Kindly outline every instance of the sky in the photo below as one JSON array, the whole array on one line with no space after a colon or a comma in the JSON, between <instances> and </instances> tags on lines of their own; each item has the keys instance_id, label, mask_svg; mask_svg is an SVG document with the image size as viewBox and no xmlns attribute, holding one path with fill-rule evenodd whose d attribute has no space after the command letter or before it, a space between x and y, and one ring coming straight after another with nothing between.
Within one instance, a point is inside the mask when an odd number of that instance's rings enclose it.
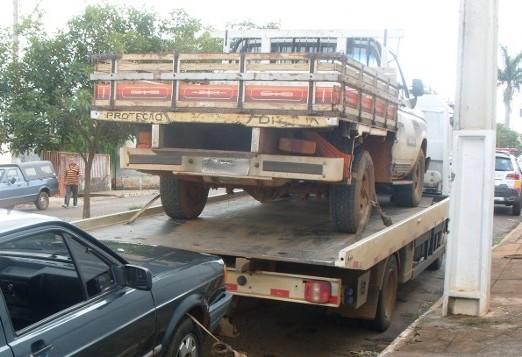
<instances>
[{"instance_id":1,"label":"sky","mask_svg":"<svg viewBox=\"0 0 522 357\"><path fill-rule=\"evenodd\" d=\"M44 23L48 30L52 31L64 26L71 17L80 13L87 4L107 3L155 9L160 14L166 14L174 8L184 8L191 16L199 18L203 23L217 30L224 29L227 23L250 20L256 23L279 22L283 29L403 29L406 35L401 41L399 49L399 60L408 78L419 78L442 95L452 101L455 94L458 26L459 0L329 0L319 7L317 2L305 2L274 0L253 1L249 0L124 0L20 0L20 15L28 15L38 2L44 13ZM507 45L511 53L516 53L522 50L522 41L520 19L522 8L522 0L499 0L499 44ZM0 0L0 26L10 26L12 22L12 0ZM513 128L522 132L522 118L519 114L522 103L522 96L517 96L513 103ZM497 120L502 120L504 111L500 96L497 102Z\"/></svg>"}]
</instances>

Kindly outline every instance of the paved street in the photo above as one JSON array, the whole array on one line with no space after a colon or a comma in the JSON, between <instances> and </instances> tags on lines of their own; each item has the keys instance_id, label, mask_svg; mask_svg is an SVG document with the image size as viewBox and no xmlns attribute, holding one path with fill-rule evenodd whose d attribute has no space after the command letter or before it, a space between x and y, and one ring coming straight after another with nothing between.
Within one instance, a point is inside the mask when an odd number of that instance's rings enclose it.
<instances>
[{"instance_id":1,"label":"paved street","mask_svg":"<svg viewBox=\"0 0 522 357\"><path fill-rule=\"evenodd\" d=\"M93 217L115 213L135 209L141 208L157 195L159 191L153 190L147 190L143 192L137 191L136 192L128 191L124 192L125 197L117 197L122 194L120 191L113 191L114 196L96 197L91 197L91 216ZM83 199L79 198L79 208L70 207L66 209L62 207L63 202L63 198L59 197L52 197L49 208L44 211L39 211L33 204L19 205L15 209L26 212L43 214L57 217L68 221L77 220L82 218L82 205ZM210 195L222 194L225 190L211 190ZM159 198L153 205L161 204ZM71 203L72 206L72 198Z\"/></svg>"}]
</instances>

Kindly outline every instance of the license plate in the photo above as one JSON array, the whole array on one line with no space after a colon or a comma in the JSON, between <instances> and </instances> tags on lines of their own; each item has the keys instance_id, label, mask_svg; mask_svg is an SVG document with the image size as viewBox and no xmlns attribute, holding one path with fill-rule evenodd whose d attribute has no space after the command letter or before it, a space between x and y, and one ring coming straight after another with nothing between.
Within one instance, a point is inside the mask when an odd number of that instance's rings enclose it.
<instances>
[{"instance_id":1,"label":"license plate","mask_svg":"<svg viewBox=\"0 0 522 357\"><path fill-rule=\"evenodd\" d=\"M237 159L215 158L204 158L202 161L202 172L204 173L221 174L239 176L248 176L250 164L249 159Z\"/></svg>"}]
</instances>

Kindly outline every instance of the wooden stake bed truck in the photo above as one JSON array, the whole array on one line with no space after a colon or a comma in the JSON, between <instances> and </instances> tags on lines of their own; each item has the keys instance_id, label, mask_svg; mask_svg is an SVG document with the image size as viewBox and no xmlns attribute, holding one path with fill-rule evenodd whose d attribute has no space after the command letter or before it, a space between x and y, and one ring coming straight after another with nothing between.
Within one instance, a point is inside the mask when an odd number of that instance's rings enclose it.
<instances>
[{"instance_id":1,"label":"wooden stake bed truck","mask_svg":"<svg viewBox=\"0 0 522 357\"><path fill-rule=\"evenodd\" d=\"M209 188L241 188L261 202L296 193L306 196L314 195L329 197L330 218L338 231L354 233L365 228L376 200L375 187L391 187L395 203L402 206L417 206L421 200L426 156L426 123L410 106L414 101L400 94L405 85L399 86L392 74L380 68L371 68L342 54L332 53L241 53L158 54L126 54L118 56L98 56L95 71L91 76L95 83L92 119L135 123L139 128L137 148L124 148L121 154L122 167L160 175L160 194L166 213L173 218L191 219L199 216L205 206ZM422 91L418 90L413 94L422 95Z\"/></svg>"},{"instance_id":2,"label":"wooden stake bed truck","mask_svg":"<svg viewBox=\"0 0 522 357\"><path fill-rule=\"evenodd\" d=\"M232 199L211 202L202 214L202 219L190 220L174 220L161 213L142 218L132 224L119 224L96 228L100 221L100 217L76 223L98 238L169 246L186 250L214 254L223 258L227 266L226 287L233 295L325 306L346 317L369 320L369 327L382 331L388 327L393 315L398 285L415 278L427 268L437 269L441 266L446 240L449 199L432 204L432 199L423 198L419 206L414 208L398 207L382 202L394 225L384 228L376 214L371 217L365 231L360 234L337 233L329 222L328 202L320 199L301 200L297 199L277 200L268 204L260 204L249 197L232 197ZM121 214L101 219L105 221L121 220Z\"/></svg>"}]
</instances>

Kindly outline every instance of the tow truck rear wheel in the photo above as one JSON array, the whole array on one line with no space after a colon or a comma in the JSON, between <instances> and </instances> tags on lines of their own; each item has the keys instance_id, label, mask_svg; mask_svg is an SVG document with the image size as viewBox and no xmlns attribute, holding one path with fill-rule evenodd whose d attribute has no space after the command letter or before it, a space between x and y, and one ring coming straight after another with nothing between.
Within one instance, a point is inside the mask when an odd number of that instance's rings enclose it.
<instances>
[{"instance_id":1,"label":"tow truck rear wheel","mask_svg":"<svg viewBox=\"0 0 522 357\"><path fill-rule=\"evenodd\" d=\"M355 233L362 230L368 222L371 215L373 195L375 188L374 171L373 162L370 155L367 151L362 151L356 155L352 167L352 180L351 184L341 184L331 185L329 194L330 210L331 219L337 231L348 233Z\"/></svg>"},{"instance_id":2,"label":"tow truck rear wheel","mask_svg":"<svg viewBox=\"0 0 522 357\"><path fill-rule=\"evenodd\" d=\"M413 184L393 186L393 201L400 206L409 207L417 207L421 202L423 191L425 168L425 153L421 150L411 174L410 173L409 178Z\"/></svg>"},{"instance_id":3,"label":"tow truck rear wheel","mask_svg":"<svg viewBox=\"0 0 522 357\"><path fill-rule=\"evenodd\" d=\"M209 188L205 187L203 183L191 181L181 180L174 176L164 176L166 175L160 177L160 194L163 207L165 212L169 217L177 219L192 219L198 217L203 210L206 204L208 196Z\"/></svg>"},{"instance_id":4,"label":"tow truck rear wheel","mask_svg":"<svg viewBox=\"0 0 522 357\"><path fill-rule=\"evenodd\" d=\"M512 216L520 216L521 212L521 202L519 201L515 202L514 202L512 206Z\"/></svg>"},{"instance_id":5,"label":"tow truck rear wheel","mask_svg":"<svg viewBox=\"0 0 522 357\"><path fill-rule=\"evenodd\" d=\"M383 285L379 295L376 315L374 319L367 322L368 327L373 330L380 332L387 330L391 324L392 317L395 310L398 284L398 267L396 258L392 255L387 262L384 274Z\"/></svg>"}]
</instances>

